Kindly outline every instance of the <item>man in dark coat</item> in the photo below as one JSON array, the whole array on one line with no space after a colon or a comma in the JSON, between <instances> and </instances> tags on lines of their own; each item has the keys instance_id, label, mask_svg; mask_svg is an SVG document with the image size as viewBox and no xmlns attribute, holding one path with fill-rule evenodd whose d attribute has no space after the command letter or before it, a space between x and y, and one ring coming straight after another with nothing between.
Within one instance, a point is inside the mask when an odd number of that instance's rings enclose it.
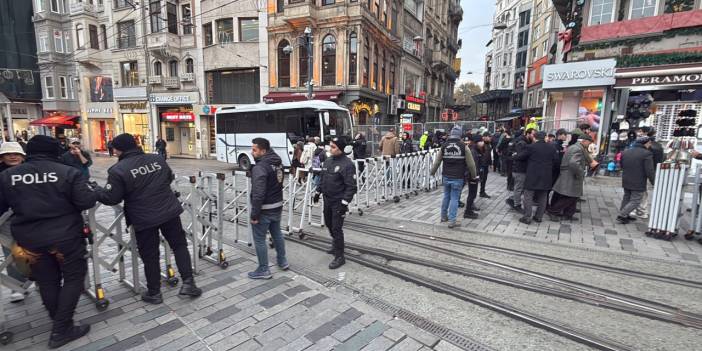
<instances>
[{"instance_id":1,"label":"man in dark coat","mask_svg":"<svg viewBox=\"0 0 702 351\"><path fill-rule=\"evenodd\" d=\"M525 160L520 160L516 159L516 155L520 153L525 147L533 142L534 134L537 132L533 129L527 129L525 135L515 138L513 145L510 151L513 158L513 168L512 168L514 180L514 188L512 198L508 198L506 201L511 208L519 212L522 212L522 197L524 189L524 184L526 177L526 171L527 165Z\"/></svg>"},{"instance_id":2,"label":"man in dark coat","mask_svg":"<svg viewBox=\"0 0 702 351\"><path fill-rule=\"evenodd\" d=\"M650 138L646 137L641 137L636 140L633 148L624 151L621 162L623 171L622 178L622 185L624 189L624 193L617 221L624 224L628 223L634 220L629 214L640 205L647 188L647 179L653 185L655 176L653 155L650 149L652 143Z\"/></svg>"},{"instance_id":3,"label":"man in dark coat","mask_svg":"<svg viewBox=\"0 0 702 351\"><path fill-rule=\"evenodd\" d=\"M526 224L531 224L532 219L536 222L541 222L546 208L547 199L547 195L553 184L552 179L554 166L559 164L558 154L552 145L545 143L546 132L541 131L536 133L535 138L535 142L523 148L516 156L516 160L526 162L526 178L524 184L524 192L523 207L524 215L519 221ZM538 209L532 218L532 209L535 201Z\"/></svg>"}]
</instances>

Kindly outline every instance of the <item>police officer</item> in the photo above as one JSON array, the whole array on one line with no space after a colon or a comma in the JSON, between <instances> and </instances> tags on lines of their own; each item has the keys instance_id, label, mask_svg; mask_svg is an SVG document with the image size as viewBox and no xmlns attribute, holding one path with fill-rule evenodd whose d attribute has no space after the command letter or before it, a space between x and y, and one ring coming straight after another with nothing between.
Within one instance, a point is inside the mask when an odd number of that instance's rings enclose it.
<instances>
[{"instance_id":1,"label":"police officer","mask_svg":"<svg viewBox=\"0 0 702 351\"><path fill-rule=\"evenodd\" d=\"M132 225L135 231L138 250L144 264L144 269L148 290L142 294L142 300L148 303L159 304L163 302L160 290L159 241L159 230L173 250L177 266L183 282L179 294L195 297L200 296L202 292L195 284L186 240L180 218L183 209L170 187L174 175L162 156L151 154L145 154L137 145L133 136L126 133L113 138L113 148L120 161L108 169L108 180L104 188L98 189L98 200L107 205L115 205L124 200L125 217L128 225Z\"/></svg>"},{"instance_id":2,"label":"police officer","mask_svg":"<svg viewBox=\"0 0 702 351\"><path fill-rule=\"evenodd\" d=\"M27 146L29 156L28 161L0 173L0 214L11 208L14 213L11 228L12 234L18 245L26 250L33 277L37 283L43 303L53 321L52 331L49 341L49 348L57 348L81 337L89 332L90 325L74 325L73 320L74 311L84 287L85 277L87 273L86 242L83 232L84 221L81 212L95 206L96 194L89 186L87 178L83 177L79 170L63 164L59 159L61 151L59 141L47 136L39 135L32 138Z\"/></svg>"},{"instance_id":3,"label":"police officer","mask_svg":"<svg viewBox=\"0 0 702 351\"><path fill-rule=\"evenodd\" d=\"M326 159L321 169L321 183L313 199L314 203L319 202L320 194L324 195L324 220L332 237L332 247L329 253L334 254L335 258L329 265L329 269L336 269L345 264L343 223L349 205L357 191L356 171L352 161L345 155L351 150L346 150L347 142L346 137L335 137L330 143L330 149L331 157Z\"/></svg>"}]
</instances>

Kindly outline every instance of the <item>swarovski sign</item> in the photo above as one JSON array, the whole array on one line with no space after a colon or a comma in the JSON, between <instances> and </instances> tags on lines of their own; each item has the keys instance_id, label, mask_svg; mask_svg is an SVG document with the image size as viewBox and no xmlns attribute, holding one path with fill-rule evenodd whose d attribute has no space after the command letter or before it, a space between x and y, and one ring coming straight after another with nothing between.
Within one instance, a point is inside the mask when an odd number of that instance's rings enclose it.
<instances>
[{"instance_id":1,"label":"swarovski sign","mask_svg":"<svg viewBox=\"0 0 702 351\"><path fill-rule=\"evenodd\" d=\"M607 59L605 60L598 60L568 63L564 64L548 65L543 66L543 89L569 88L588 87L615 85L615 77L616 59Z\"/></svg>"}]
</instances>

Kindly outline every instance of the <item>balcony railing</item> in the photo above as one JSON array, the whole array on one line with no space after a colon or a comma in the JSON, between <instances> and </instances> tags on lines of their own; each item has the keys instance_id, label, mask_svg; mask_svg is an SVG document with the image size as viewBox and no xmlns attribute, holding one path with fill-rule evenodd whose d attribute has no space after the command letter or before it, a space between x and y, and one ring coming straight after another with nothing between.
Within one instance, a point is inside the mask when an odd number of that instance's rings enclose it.
<instances>
[{"instance_id":1,"label":"balcony railing","mask_svg":"<svg viewBox=\"0 0 702 351\"><path fill-rule=\"evenodd\" d=\"M442 68L450 66L451 63L449 62L448 55L444 54L442 51L438 50L433 52L432 59L432 65L436 68Z\"/></svg>"},{"instance_id":2,"label":"balcony railing","mask_svg":"<svg viewBox=\"0 0 702 351\"><path fill-rule=\"evenodd\" d=\"M94 5L86 3L80 2L75 2L70 5L70 15L76 15L84 13L87 14L91 15L95 15L95 9Z\"/></svg>"},{"instance_id":3,"label":"balcony railing","mask_svg":"<svg viewBox=\"0 0 702 351\"><path fill-rule=\"evenodd\" d=\"M163 86L169 89L179 89L180 87L180 82L179 77L175 76L177 77L163 77Z\"/></svg>"},{"instance_id":4,"label":"balcony railing","mask_svg":"<svg viewBox=\"0 0 702 351\"><path fill-rule=\"evenodd\" d=\"M119 49L132 48L136 47L136 37L134 36L123 36L125 37L121 37L117 38L117 46Z\"/></svg>"},{"instance_id":5,"label":"balcony railing","mask_svg":"<svg viewBox=\"0 0 702 351\"><path fill-rule=\"evenodd\" d=\"M161 85L163 80L162 81L162 76L150 76L149 79L149 85Z\"/></svg>"},{"instance_id":6,"label":"balcony railing","mask_svg":"<svg viewBox=\"0 0 702 351\"><path fill-rule=\"evenodd\" d=\"M192 73L182 73L180 76L180 81L183 82L193 82L194 80L194 73L190 72Z\"/></svg>"}]
</instances>

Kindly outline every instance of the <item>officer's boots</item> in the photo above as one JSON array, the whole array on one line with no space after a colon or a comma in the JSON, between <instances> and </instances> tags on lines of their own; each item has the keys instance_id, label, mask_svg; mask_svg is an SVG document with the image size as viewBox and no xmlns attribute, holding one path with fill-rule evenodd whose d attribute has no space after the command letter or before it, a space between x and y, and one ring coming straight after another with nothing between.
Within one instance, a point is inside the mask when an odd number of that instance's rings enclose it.
<instances>
[{"instance_id":1,"label":"officer's boots","mask_svg":"<svg viewBox=\"0 0 702 351\"><path fill-rule=\"evenodd\" d=\"M143 293L142 294L142 300L145 302L152 304L159 304L163 303L163 301L162 294L158 291L147 291Z\"/></svg>"},{"instance_id":2,"label":"officer's boots","mask_svg":"<svg viewBox=\"0 0 702 351\"><path fill-rule=\"evenodd\" d=\"M193 297L198 297L202 294L202 290L196 286L193 276L188 278L184 278L182 284L179 294L181 295L185 295Z\"/></svg>"},{"instance_id":3,"label":"officer's boots","mask_svg":"<svg viewBox=\"0 0 702 351\"><path fill-rule=\"evenodd\" d=\"M329 264L329 269L336 269L344 265L345 263L345 259L343 255L341 256L336 256L334 260Z\"/></svg>"},{"instance_id":4,"label":"officer's boots","mask_svg":"<svg viewBox=\"0 0 702 351\"><path fill-rule=\"evenodd\" d=\"M49 341L48 345L50 349L54 349L62 346L70 342L80 338L85 335L90 331L90 325L73 325L61 332L52 332Z\"/></svg>"}]
</instances>

